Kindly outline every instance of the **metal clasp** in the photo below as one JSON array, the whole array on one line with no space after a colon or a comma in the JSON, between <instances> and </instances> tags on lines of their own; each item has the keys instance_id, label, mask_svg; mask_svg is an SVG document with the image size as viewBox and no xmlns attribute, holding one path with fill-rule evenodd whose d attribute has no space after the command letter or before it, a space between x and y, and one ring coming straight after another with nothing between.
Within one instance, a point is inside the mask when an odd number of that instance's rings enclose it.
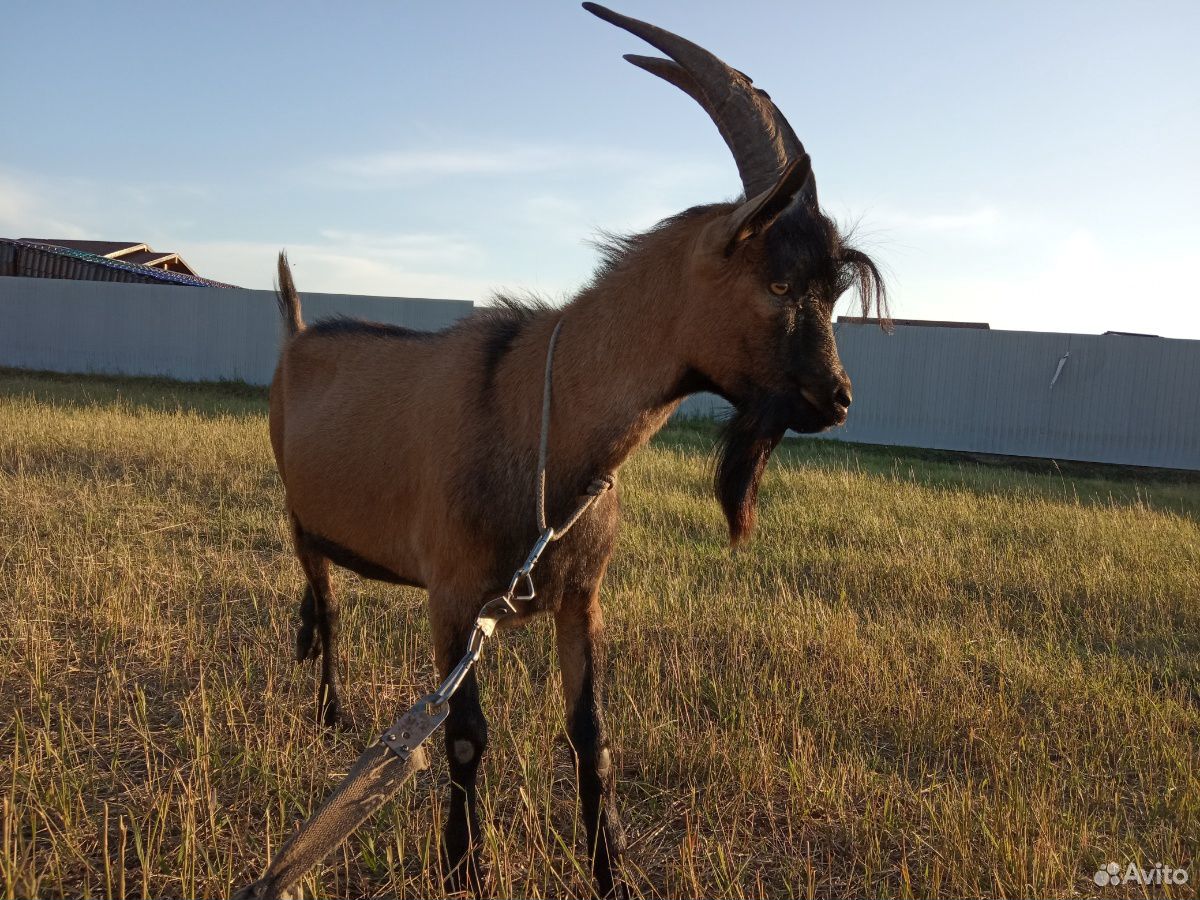
<instances>
[{"instance_id":1,"label":"metal clasp","mask_svg":"<svg viewBox=\"0 0 1200 900\"><path fill-rule=\"evenodd\" d=\"M385 731L380 740L399 757L405 761L449 716L449 706L444 702L435 702L434 694L423 697L404 715Z\"/></svg>"},{"instance_id":2,"label":"metal clasp","mask_svg":"<svg viewBox=\"0 0 1200 900\"><path fill-rule=\"evenodd\" d=\"M469 672L481 655L485 640L491 636L502 619L519 612L516 603L524 603L535 599L536 591L531 574L544 551L556 534L554 528L546 528L539 536L523 565L514 574L505 592L489 601L480 610L469 638L467 650L454 668L434 692L420 699L411 710L398 720L381 736L381 740L399 757L406 759L449 715L449 700L459 688Z\"/></svg>"},{"instance_id":3,"label":"metal clasp","mask_svg":"<svg viewBox=\"0 0 1200 900\"><path fill-rule=\"evenodd\" d=\"M531 576L532 571L546 548L555 538L555 529L548 527L539 536L526 559L519 569L514 574L504 596L513 601L524 603L533 600L536 596L536 589Z\"/></svg>"},{"instance_id":4,"label":"metal clasp","mask_svg":"<svg viewBox=\"0 0 1200 900\"><path fill-rule=\"evenodd\" d=\"M551 527L547 527L539 536L525 561L517 573L518 578L523 577L527 579L546 548L554 540L555 530Z\"/></svg>"}]
</instances>

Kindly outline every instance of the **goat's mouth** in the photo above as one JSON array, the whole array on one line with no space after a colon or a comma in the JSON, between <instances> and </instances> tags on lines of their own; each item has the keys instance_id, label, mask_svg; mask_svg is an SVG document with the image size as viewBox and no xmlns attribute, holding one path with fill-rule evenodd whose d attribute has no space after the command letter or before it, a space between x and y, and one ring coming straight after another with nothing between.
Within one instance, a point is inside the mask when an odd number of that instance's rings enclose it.
<instances>
[{"instance_id":1,"label":"goat's mouth","mask_svg":"<svg viewBox=\"0 0 1200 900\"><path fill-rule=\"evenodd\" d=\"M848 408L833 402L821 403L813 391L803 387L789 405L788 427L795 432L809 434L818 433L844 424L848 414Z\"/></svg>"}]
</instances>

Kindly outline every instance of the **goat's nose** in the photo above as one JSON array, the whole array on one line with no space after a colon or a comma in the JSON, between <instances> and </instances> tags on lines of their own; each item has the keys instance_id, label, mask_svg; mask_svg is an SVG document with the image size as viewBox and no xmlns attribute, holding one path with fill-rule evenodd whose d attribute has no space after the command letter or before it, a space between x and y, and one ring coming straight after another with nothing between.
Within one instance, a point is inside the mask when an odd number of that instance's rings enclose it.
<instances>
[{"instance_id":1,"label":"goat's nose","mask_svg":"<svg viewBox=\"0 0 1200 900\"><path fill-rule=\"evenodd\" d=\"M835 405L845 409L851 405L852 397L849 379L843 379L838 381L835 385L833 393L833 401Z\"/></svg>"}]
</instances>

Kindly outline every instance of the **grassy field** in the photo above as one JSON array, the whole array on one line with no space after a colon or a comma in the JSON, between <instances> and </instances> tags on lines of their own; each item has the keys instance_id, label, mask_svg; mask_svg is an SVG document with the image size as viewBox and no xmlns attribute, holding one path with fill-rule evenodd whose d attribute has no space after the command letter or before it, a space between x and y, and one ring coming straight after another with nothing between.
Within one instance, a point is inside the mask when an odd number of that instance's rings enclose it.
<instances>
[{"instance_id":1,"label":"grassy field","mask_svg":"<svg viewBox=\"0 0 1200 900\"><path fill-rule=\"evenodd\" d=\"M648 896L1195 896L1200 822L1200 479L1088 467L1006 466L829 442L788 442L770 465L756 539L734 557L708 486L710 431L669 430L623 471L625 526L604 593L613 656L609 707L630 849L627 876L636 894ZM316 673L290 659L301 574L289 550L260 391L6 373L0 373L0 869L4 896L223 896L258 872L292 826L323 797L369 739L434 682L421 594L340 575L352 730L329 736L312 723ZM481 672L492 737L481 789L487 850L498 895L589 896L548 621L489 646ZM305 884L313 896L437 896L436 853L446 768L440 758ZM1185 888L1097 888L1091 877L1107 861L1192 867Z\"/></svg>"}]
</instances>

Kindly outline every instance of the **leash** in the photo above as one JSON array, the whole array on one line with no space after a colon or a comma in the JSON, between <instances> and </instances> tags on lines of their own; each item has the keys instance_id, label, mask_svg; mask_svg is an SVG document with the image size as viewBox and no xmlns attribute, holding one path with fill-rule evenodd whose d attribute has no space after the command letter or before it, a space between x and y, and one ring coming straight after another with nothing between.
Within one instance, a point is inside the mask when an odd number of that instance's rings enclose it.
<instances>
[{"instance_id":1,"label":"leash","mask_svg":"<svg viewBox=\"0 0 1200 900\"><path fill-rule=\"evenodd\" d=\"M593 480L571 514L557 529L546 525L545 492L554 350L564 321L561 316L551 335L546 357L536 487L536 512L539 535L524 562L513 575L504 592L483 605L475 621L465 654L433 693L424 696L388 728L374 744L365 749L346 776L311 817L286 842L271 861L262 877L233 894L234 900L269 900L300 896L289 889L347 839L370 816L385 804L409 778L429 766L428 753L422 745L449 716L449 702L481 655L484 644L502 619L517 613L537 595L531 574L548 545L564 536L599 498L614 486L610 474Z\"/></svg>"}]
</instances>

